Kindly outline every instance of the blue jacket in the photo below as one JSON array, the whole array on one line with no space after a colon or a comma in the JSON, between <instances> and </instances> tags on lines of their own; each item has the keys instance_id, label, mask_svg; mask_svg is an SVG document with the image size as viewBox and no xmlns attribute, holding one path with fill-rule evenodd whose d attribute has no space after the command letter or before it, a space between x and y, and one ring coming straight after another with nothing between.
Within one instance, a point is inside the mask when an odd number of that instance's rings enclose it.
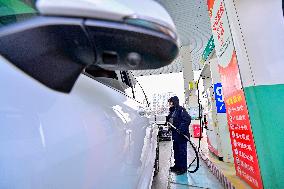
<instances>
[{"instance_id":1,"label":"blue jacket","mask_svg":"<svg viewBox=\"0 0 284 189\"><path fill-rule=\"evenodd\" d=\"M167 117L167 121L169 121L172 117L173 121L173 125L183 134L189 136L189 126L191 122L191 118L187 111L183 107L179 106L179 102L177 96L176 98L172 97L170 100L174 103L174 107L172 107L171 106L169 115ZM172 130L172 137L174 141L179 142L187 142L186 138L180 134L174 129L170 129Z\"/></svg>"}]
</instances>

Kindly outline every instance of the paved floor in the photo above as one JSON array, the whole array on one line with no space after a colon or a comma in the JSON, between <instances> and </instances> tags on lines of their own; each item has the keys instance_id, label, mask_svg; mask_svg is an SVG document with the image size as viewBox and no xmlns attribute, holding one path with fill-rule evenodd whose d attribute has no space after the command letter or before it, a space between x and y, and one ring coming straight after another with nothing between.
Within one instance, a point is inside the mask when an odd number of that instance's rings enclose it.
<instances>
[{"instance_id":1,"label":"paved floor","mask_svg":"<svg viewBox=\"0 0 284 189\"><path fill-rule=\"evenodd\" d=\"M207 139L205 134L202 135L204 136L201 141L200 151L203 155L203 158L207 159L214 164L217 169L222 173L231 184L232 185L237 189L251 189L251 187L237 176L236 175L234 163L228 163L221 161L217 160L219 159L211 153L209 152L208 148ZM193 143L195 143L195 145L198 145L198 139L196 138L191 138Z\"/></svg>"},{"instance_id":2,"label":"paved floor","mask_svg":"<svg viewBox=\"0 0 284 189\"><path fill-rule=\"evenodd\" d=\"M172 142L167 141L163 141L159 143L159 173L154 177L152 185L152 189L166 189L168 188L169 180L169 176L170 172L169 171L171 160L171 154Z\"/></svg>"},{"instance_id":3,"label":"paved floor","mask_svg":"<svg viewBox=\"0 0 284 189\"><path fill-rule=\"evenodd\" d=\"M153 179L152 189L195 189L199 188L202 189L222 189L222 186L216 178L209 170L201 158L200 161L200 167L198 171L194 173L189 173L181 175L177 175L169 171L169 167L173 164L172 151L172 142L165 141L160 143L159 148L160 152L159 156L160 160L160 170L157 176ZM188 162L191 162L194 157L194 152L188 144ZM193 164L192 170L196 164Z\"/></svg>"}]
</instances>

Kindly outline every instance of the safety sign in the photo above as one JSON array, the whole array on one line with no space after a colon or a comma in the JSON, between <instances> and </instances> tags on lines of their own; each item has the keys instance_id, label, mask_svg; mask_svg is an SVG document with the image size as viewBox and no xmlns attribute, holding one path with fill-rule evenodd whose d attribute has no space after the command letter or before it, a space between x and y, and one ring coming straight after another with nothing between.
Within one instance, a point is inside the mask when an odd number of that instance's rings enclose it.
<instances>
[{"instance_id":1,"label":"safety sign","mask_svg":"<svg viewBox=\"0 0 284 189\"><path fill-rule=\"evenodd\" d=\"M215 99L216 101L217 113L226 113L226 108L223 96L222 84L221 83L217 83L215 84L214 85L214 89Z\"/></svg>"}]
</instances>

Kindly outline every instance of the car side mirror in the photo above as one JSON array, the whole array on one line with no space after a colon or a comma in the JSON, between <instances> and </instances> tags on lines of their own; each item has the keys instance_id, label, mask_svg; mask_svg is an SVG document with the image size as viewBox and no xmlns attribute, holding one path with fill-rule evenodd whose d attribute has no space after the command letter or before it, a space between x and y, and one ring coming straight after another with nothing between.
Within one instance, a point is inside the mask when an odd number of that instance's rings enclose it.
<instances>
[{"instance_id":1,"label":"car side mirror","mask_svg":"<svg viewBox=\"0 0 284 189\"><path fill-rule=\"evenodd\" d=\"M38 0L36 5L40 15L24 22L0 28L0 54L26 73L52 89L64 92L69 92L83 69L90 65L95 65L108 70L132 70L155 69L168 65L175 59L178 53L178 40L175 28L170 17L164 8L154 1L148 0L142 3L134 0L109 0L105 1L97 0L90 1L86 0L79 0L75 1L65 0Z\"/></svg>"}]
</instances>

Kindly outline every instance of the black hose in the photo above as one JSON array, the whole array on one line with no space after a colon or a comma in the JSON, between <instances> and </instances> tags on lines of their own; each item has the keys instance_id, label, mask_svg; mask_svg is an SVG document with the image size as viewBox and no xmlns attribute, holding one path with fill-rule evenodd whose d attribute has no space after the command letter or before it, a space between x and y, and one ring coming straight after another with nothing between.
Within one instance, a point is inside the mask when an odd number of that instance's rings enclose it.
<instances>
[{"instance_id":1,"label":"black hose","mask_svg":"<svg viewBox=\"0 0 284 189\"><path fill-rule=\"evenodd\" d=\"M194 150L195 154L195 157L193 161L189 164L188 169L189 169L196 159L196 166L194 170L188 170L188 172L193 173L197 171L198 170L200 165L199 164L199 160L198 151L200 150L196 150L196 149L192 142L189 140L189 142Z\"/></svg>"},{"instance_id":2,"label":"black hose","mask_svg":"<svg viewBox=\"0 0 284 189\"><path fill-rule=\"evenodd\" d=\"M195 161L196 159L197 164L194 170L189 170L187 171L191 173L192 173L196 172L199 168L199 162L198 151L197 151L195 146L194 145L190 140L189 137L184 134L178 129L175 127L170 123L169 123L171 127L175 129L179 134L185 137L188 142L189 142L193 149L195 153L195 157L193 161L189 164L188 168L188 170L191 166Z\"/></svg>"},{"instance_id":3,"label":"black hose","mask_svg":"<svg viewBox=\"0 0 284 189\"><path fill-rule=\"evenodd\" d=\"M200 133L198 143L198 147L197 151L194 145L193 145L191 141L189 141L193 148L196 154L196 156L193 161L189 164L188 168L189 170L190 166L194 163L195 159L197 162L196 168L192 171L188 171L191 173L192 173L196 172L199 168L200 164L199 166L199 158L198 153L200 149L201 140L203 131L202 123L201 106L200 102L199 85L199 79L197 82L197 87L198 95L197 93L198 98L199 116L199 124L200 122L199 127L200 125L199 131Z\"/></svg>"},{"instance_id":4,"label":"black hose","mask_svg":"<svg viewBox=\"0 0 284 189\"><path fill-rule=\"evenodd\" d=\"M171 124L174 129L176 129L177 132L185 137L188 141L192 147L195 153L195 157L192 161L188 166L188 169L190 168L192 164L196 161L196 166L194 170L187 170L189 171L187 172L194 173L198 170L200 166L200 162L198 153L200 149L201 140L202 136L203 129L202 125L203 127L202 121L201 108L199 92L199 85L198 87L199 79L197 83L198 96L199 112L200 128L200 133L198 142L198 146L197 150L196 148L189 138L187 138L189 137L183 134L176 128Z\"/></svg>"}]
</instances>

